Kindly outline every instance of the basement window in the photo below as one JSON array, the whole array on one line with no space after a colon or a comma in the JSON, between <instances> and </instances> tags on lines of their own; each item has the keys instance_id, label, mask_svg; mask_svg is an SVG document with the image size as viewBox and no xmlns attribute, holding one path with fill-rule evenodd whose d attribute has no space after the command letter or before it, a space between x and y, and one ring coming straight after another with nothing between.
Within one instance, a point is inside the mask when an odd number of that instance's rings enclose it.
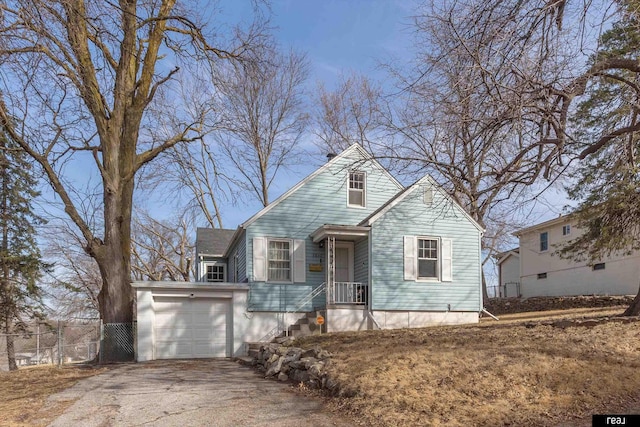
<instances>
[{"instance_id":1,"label":"basement window","mask_svg":"<svg viewBox=\"0 0 640 427\"><path fill-rule=\"evenodd\" d=\"M597 263L592 266L592 270L596 271L597 270L604 270L605 268L605 263Z\"/></svg>"},{"instance_id":2,"label":"basement window","mask_svg":"<svg viewBox=\"0 0 640 427\"><path fill-rule=\"evenodd\" d=\"M546 279L547 277L547 273L545 272L543 273L538 273L537 275L537 279Z\"/></svg>"}]
</instances>

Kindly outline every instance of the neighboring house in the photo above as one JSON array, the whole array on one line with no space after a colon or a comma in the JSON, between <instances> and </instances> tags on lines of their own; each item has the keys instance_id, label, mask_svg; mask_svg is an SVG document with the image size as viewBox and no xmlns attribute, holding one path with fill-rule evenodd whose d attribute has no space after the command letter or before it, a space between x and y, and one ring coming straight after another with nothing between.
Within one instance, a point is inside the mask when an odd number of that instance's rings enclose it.
<instances>
[{"instance_id":1,"label":"neighboring house","mask_svg":"<svg viewBox=\"0 0 640 427\"><path fill-rule=\"evenodd\" d=\"M505 298L506 297L521 297L520 286L520 259L519 248L514 248L500 253L495 256L499 272L499 285L497 294L495 297Z\"/></svg>"},{"instance_id":2,"label":"neighboring house","mask_svg":"<svg viewBox=\"0 0 640 427\"><path fill-rule=\"evenodd\" d=\"M198 229L199 283L139 282L133 284L137 291L138 361L162 358L228 356L246 353L246 342L265 340L289 329L290 325L312 321L309 329L332 331L361 330L375 328L401 328L477 322L482 306L480 248L482 228L427 176L406 189L359 145L353 145L320 168L239 226L225 249L220 250L230 231Z\"/></svg>"},{"instance_id":3,"label":"neighboring house","mask_svg":"<svg viewBox=\"0 0 640 427\"><path fill-rule=\"evenodd\" d=\"M28 366L34 364L36 364L32 361L35 357L35 353L15 353L14 356L16 364L18 367L23 366Z\"/></svg>"},{"instance_id":4,"label":"neighboring house","mask_svg":"<svg viewBox=\"0 0 640 427\"><path fill-rule=\"evenodd\" d=\"M513 234L519 238L520 246L520 277L522 297L547 296L606 295L635 295L638 291L640 272L640 254L624 255L614 255L594 263L576 262L561 258L554 252L567 242L582 233L570 216L561 216L555 219L522 229Z\"/></svg>"}]
</instances>

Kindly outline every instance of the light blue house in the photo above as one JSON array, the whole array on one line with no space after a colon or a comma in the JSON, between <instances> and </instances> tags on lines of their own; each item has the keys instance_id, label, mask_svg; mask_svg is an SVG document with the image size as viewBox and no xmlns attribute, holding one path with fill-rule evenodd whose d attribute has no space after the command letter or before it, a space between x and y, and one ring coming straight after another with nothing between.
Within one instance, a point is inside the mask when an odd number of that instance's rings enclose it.
<instances>
[{"instance_id":1,"label":"light blue house","mask_svg":"<svg viewBox=\"0 0 640 427\"><path fill-rule=\"evenodd\" d=\"M241 343L268 339L281 333L360 330L376 328L401 328L477 322L482 308L480 246L483 229L428 176L405 188L359 145L352 145L239 226L236 231L197 229L197 276L200 283L179 285L144 283L134 284L138 292L138 330L141 326L141 299L147 303L142 306L142 324L155 337L148 358L174 354L173 350L156 349L158 344L171 347L173 339L181 335L191 337L190 349L180 354L198 357L196 332L185 332L200 323L201 348L206 348L206 337L223 333L228 347L222 355L242 354ZM158 311L167 316L159 334L157 325ZM192 302L179 305L175 297L182 293ZM205 331L207 324L219 323L217 332ZM159 305L163 292L174 297ZM207 309L206 299L215 304L215 308ZM176 322L184 327L176 332ZM174 317L175 309L183 314Z\"/></svg>"}]
</instances>

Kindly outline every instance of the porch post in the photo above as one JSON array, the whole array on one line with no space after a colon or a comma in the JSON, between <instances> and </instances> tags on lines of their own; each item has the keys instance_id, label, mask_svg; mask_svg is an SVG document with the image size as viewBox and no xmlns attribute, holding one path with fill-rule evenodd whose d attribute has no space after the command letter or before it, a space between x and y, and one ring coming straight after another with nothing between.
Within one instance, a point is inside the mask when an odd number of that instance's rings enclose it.
<instances>
[{"instance_id":1,"label":"porch post","mask_svg":"<svg viewBox=\"0 0 640 427\"><path fill-rule=\"evenodd\" d=\"M331 291L327 294L331 295L329 303L333 303L335 289L334 285L335 281L335 237L329 236L327 239L327 288Z\"/></svg>"}]
</instances>

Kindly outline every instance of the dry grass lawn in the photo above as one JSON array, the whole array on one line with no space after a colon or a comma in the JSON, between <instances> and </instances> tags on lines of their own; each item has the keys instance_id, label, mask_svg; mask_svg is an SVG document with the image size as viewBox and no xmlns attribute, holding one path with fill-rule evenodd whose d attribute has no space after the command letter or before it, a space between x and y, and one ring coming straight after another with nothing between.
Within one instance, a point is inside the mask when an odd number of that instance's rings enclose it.
<instances>
[{"instance_id":1,"label":"dry grass lawn","mask_svg":"<svg viewBox=\"0 0 640 427\"><path fill-rule=\"evenodd\" d=\"M0 372L0 426L42 426L46 425L65 410L72 402L61 402L53 406L43 408L48 397L53 394L72 386L79 380L103 372L105 368L99 369L88 367L79 367L69 366L60 368L49 365L44 365L36 367L22 368L17 371L9 372Z\"/></svg>"},{"instance_id":2,"label":"dry grass lawn","mask_svg":"<svg viewBox=\"0 0 640 427\"><path fill-rule=\"evenodd\" d=\"M343 397L334 402L340 410L347 412L364 425L379 426L441 426L562 425L594 413L614 413L625 408L640 395L640 322L625 323L612 322L592 327L573 327L562 329L549 326L532 326L522 322L559 317L587 317L591 314L603 315L609 311L597 310L592 314L579 308L577 312L568 312L506 316L498 322L484 322L478 325L332 334L307 338L295 344L305 346L319 345L333 353L331 370L334 376L354 393L355 397ZM607 309L613 313L619 313L621 309Z\"/></svg>"}]
</instances>

